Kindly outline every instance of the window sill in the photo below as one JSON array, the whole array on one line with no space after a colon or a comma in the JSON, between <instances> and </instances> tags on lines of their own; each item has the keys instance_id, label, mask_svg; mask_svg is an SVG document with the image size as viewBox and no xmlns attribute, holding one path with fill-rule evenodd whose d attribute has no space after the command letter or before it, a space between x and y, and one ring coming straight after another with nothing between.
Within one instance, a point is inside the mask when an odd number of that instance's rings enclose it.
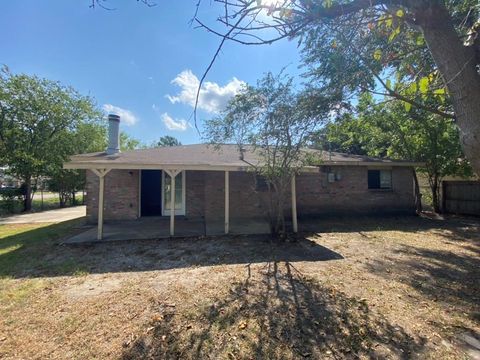
<instances>
[{"instance_id":1,"label":"window sill","mask_svg":"<svg viewBox=\"0 0 480 360\"><path fill-rule=\"evenodd\" d=\"M368 191L371 192L393 192L393 188L387 188L389 189L385 188L386 189L378 188L379 189L373 188L369 188Z\"/></svg>"}]
</instances>

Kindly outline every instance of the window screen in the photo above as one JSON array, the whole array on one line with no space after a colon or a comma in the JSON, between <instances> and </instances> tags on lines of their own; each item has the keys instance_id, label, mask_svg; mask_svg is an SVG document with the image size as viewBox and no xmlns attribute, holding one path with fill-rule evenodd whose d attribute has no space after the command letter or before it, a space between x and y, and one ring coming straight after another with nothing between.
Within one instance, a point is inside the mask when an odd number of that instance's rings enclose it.
<instances>
[{"instance_id":1,"label":"window screen","mask_svg":"<svg viewBox=\"0 0 480 360\"><path fill-rule=\"evenodd\" d=\"M368 188L371 189L391 189L392 187L392 181L391 170L368 170Z\"/></svg>"},{"instance_id":2,"label":"window screen","mask_svg":"<svg viewBox=\"0 0 480 360\"><path fill-rule=\"evenodd\" d=\"M259 192L263 192L268 191L268 186L267 181L265 177L257 174L256 176L255 174L255 191Z\"/></svg>"},{"instance_id":3,"label":"window screen","mask_svg":"<svg viewBox=\"0 0 480 360\"><path fill-rule=\"evenodd\" d=\"M392 187L392 183L391 172L390 170L381 170L380 173L380 188L385 189L389 189Z\"/></svg>"}]
</instances>

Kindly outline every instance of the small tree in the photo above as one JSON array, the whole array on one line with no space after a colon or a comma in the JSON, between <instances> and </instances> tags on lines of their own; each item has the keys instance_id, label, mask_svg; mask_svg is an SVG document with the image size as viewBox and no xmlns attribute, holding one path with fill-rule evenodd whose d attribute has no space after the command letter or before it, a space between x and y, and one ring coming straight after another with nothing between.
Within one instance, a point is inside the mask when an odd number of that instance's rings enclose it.
<instances>
[{"instance_id":1,"label":"small tree","mask_svg":"<svg viewBox=\"0 0 480 360\"><path fill-rule=\"evenodd\" d=\"M245 86L240 93L231 100L224 111L217 117L206 122L206 136L214 145L233 141L238 146L240 153L247 147L259 156L259 162L251 164L256 174L262 176L266 182L268 194L268 211L271 233L278 238L284 239L286 235L285 215L284 211L290 198L289 192L292 176L296 174L311 158L304 149L308 142L312 133L317 127L319 123L318 119L309 117L302 96L294 92L291 78L269 74L258 81L256 86Z\"/></svg>"},{"instance_id":2,"label":"small tree","mask_svg":"<svg viewBox=\"0 0 480 360\"><path fill-rule=\"evenodd\" d=\"M76 192L84 189L85 185L85 172L81 170L64 170L62 169L53 176L48 180L48 186L51 191L58 192L59 195L60 207L65 207L69 202L72 206L76 205L76 201L75 194Z\"/></svg>"},{"instance_id":3,"label":"small tree","mask_svg":"<svg viewBox=\"0 0 480 360\"><path fill-rule=\"evenodd\" d=\"M141 141L131 136L124 132L120 132L120 150L126 151L130 150L134 150L142 147ZM105 146L104 148L101 150L105 150ZM106 140L106 136L105 134L105 138Z\"/></svg>"},{"instance_id":4,"label":"small tree","mask_svg":"<svg viewBox=\"0 0 480 360\"><path fill-rule=\"evenodd\" d=\"M13 213L15 209L15 204L23 197L22 190L23 189L17 188L0 188L0 199L2 199L2 204L1 202L0 208L4 209L5 211L9 213Z\"/></svg>"},{"instance_id":5,"label":"small tree","mask_svg":"<svg viewBox=\"0 0 480 360\"><path fill-rule=\"evenodd\" d=\"M172 136L168 135L160 137L158 141L154 141L152 145L152 147L163 147L178 146L182 145L180 141L176 138Z\"/></svg>"}]
</instances>

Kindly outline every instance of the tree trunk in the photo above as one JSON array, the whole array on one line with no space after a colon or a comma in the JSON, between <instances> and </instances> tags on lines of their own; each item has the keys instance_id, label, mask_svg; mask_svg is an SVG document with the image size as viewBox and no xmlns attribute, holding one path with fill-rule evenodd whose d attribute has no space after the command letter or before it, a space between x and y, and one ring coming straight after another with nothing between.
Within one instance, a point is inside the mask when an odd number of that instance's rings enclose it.
<instances>
[{"instance_id":1,"label":"tree trunk","mask_svg":"<svg viewBox=\"0 0 480 360\"><path fill-rule=\"evenodd\" d=\"M31 211L32 207L32 187L31 178L30 176L25 179L24 186L25 186L24 201L24 205L23 212L26 212Z\"/></svg>"},{"instance_id":2,"label":"tree trunk","mask_svg":"<svg viewBox=\"0 0 480 360\"><path fill-rule=\"evenodd\" d=\"M268 198L268 214L270 230L270 233L274 238L276 234L276 225L275 227L276 221L276 214L274 208L275 208L274 204L274 200L273 191L271 184L267 184Z\"/></svg>"},{"instance_id":3,"label":"tree trunk","mask_svg":"<svg viewBox=\"0 0 480 360\"><path fill-rule=\"evenodd\" d=\"M420 191L418 179L415 169L415 168L412 169L413 173L414 183L415 201L416 213L419 214L422 212L422 195Z\"/></svg>"},{"instance_id":4,"label":"tree trunk","mask_svg":"<svg viewBox=\"0 0 480 360\"><path fill-rule=\"evenodd\" d=\"M61 191L59 193L59 206L60 208L64 208L65 207L66 199L65 192Z\"/></svg>"},{"instance_id":5,"label":"tree trunk","mask_svg":"<svg viewBox=\"0 0 480 360\"><path fill-rule=\"evenodd\" d=\"M427 44L436 63L444 79L450 94L455 112L457 125L460 131L460 137L466 158L469 160L475 172L480 176L480 76L476 70L477 60L474 48L464 46L455 30L449 14L442 2L436 1L428 1L428 6L417 11L417 21L421 27Z\"/></svg>"},{"instance_id":6,"label":"tree trunk","mask_svg":"<svg viewBox=\"0 0 480 360\"><path fill-rule=\"evenodd\" d=\"M434 176L431 180L430 183L432 195L432 205L435 213L440 213L441 211L439 195L439 181L438 176Z\"/></svg>"},{"instance_id":7,"label":"tree trunk","mask_svg":"<svg viewBox=\"0 0 480 360\"><path fill-rule=\"evenodd\" d=\"M440 208L438 192L438 185L433 185L432 190L432 202L433 208L435 213L440 213Z\"/></svg>"}]
</instances>

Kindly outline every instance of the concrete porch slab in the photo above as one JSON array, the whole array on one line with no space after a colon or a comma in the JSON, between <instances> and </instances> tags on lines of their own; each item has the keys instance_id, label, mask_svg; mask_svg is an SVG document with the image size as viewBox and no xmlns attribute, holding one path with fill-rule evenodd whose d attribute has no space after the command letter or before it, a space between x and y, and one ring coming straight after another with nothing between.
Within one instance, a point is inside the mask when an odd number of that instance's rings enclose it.
<instances>
[{"instance_id":1,"label":"concrete porch slab","mask_svg":"<svg viewBox=\"0 0 480 360\"><path fill-rule=\"evenodd\" d=\"M93 225L83 232L65 240L64 244L77 244L132 240L145 240L165 238L170 238L170 221L168 217L146 217L136 220L129 221L107 222L104 224L104 228L103 240L97 241L97 226ZM175 220L175 237L179 238L190 237L224 235L224 225L223 221L206 221L203 219L189 219L179 218ZM230 234L262 234L269 233L269 227L267 222L262 220L241 219L230 222Z\"/></svg>"}]
</instances>

